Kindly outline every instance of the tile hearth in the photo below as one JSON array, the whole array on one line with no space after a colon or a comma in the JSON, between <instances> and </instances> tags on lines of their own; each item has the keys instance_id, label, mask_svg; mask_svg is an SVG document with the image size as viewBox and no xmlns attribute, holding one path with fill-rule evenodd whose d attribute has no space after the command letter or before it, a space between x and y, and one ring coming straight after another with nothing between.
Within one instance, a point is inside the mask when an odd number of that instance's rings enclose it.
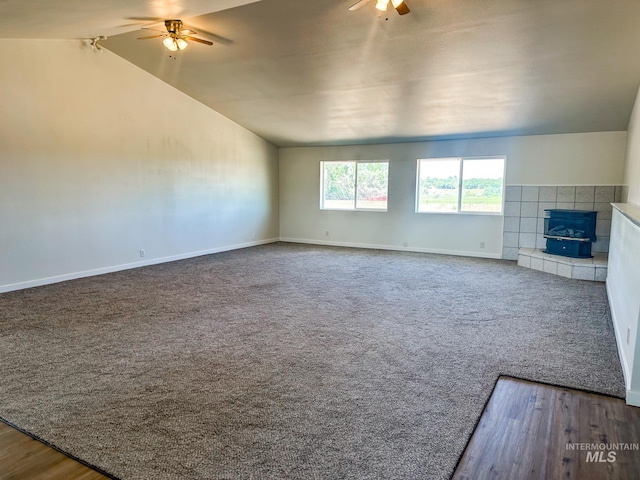
<instances>
[{"instance_id":1,"label":"tile hearth","mask_svg":"<svg viewBox=\"0 0 640 480\"><path fill-rule=\"evenodd\" d=\"M594 258L574 258L544 253L541 249L529 248L520 248L518 251L518 265L527 268L542 271L567 278L604 282L607 275L608 257L607 253L594 252Z\"/></svg>"}]
</instances>

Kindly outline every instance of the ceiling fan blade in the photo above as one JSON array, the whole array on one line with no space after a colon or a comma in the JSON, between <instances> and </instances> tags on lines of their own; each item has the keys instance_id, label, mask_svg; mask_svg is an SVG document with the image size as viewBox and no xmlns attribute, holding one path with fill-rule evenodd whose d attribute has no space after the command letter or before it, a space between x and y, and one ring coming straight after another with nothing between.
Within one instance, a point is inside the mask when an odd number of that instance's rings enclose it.
<instances>
[{"instance_id":1,"label":"ceiling fan blade","mask_svg":"<svg viewBox=\"0 0 640 480\"><path fill-rule=\"evenodd\" d=\"M188 25L190 31L182 30L181 31L182 34L194 35L195 34L207 37L211 39L214 43L224 45L229 45L234 44L232 40L204 29L199 26L195 26L197 32L191 29L192 25Z\"/></svg>"},{"instance_id":2,"label":"ceiling fan blade","mask_svg":"<svg viewBox=\"0 0 640 480\"><path fill-rule=\"evenodd\" d=\"M359 0L359 1L352 5L348 9L349 11L353 11L358 9L370 1L371 0Z\"/></svg>"},{"instance_id":3,"label":"ceiling fan blade","mask_svg":"<svg viewBox=\"0 0 640 480\"><path fill-rule=\"evenodd\" d=\"M155 31L166 32L166 28L148 27L141 27L141 29L143 29Z\"/></svg>"},{"instance_id":4,"label":"ceiling fan blade","mask_svg":"<svg viewBox=\"0 0 640 480\"><path fill-rule=\"evenodd\" d=\"M155 35L143 37L138 37L137 39L141 40L148 39L158 38L168 36L168 34L158 34L160 35Z\"/></svg>"},{"instance_id":5,"label":"ceiling fan blade","mask_svg":"<svg viewBox=\"0 0 640 480\"><path fill-rule=\"evenodd\" d=\"M180 38L193 41L207 45L213 45L213 42L195 37L188 35L181 35Z\"/></svg>"},{"instance_id":6,"label":"ceiling fan blade","mask_svg":"<svg viewBox=\"0 0 640 480\"><path fill-rule=\"evenodd\" d=\"M164 22L164 19L160 18L152 17L126 17L125 20L129 20L133 22L125 24L119 25L117 27L128 27L144 25L149 25ZM141 27L144 28L146 27Z\"/></svg>"},{"instance_id":7,"label":"ceiling fan blade","mask_svg":"<svg viewBox=\"0 0 640 480\"><path fill-rule=\"evenodd\" d=\"M132 20L140 22L164 22L164 18L154 17L138 17L132 16L134 17L126 17L127 20Z\"/></svg>"},{"instance_id":8,"label":"ceiling fan blade","mask_svg":"<svg viewBox=\"0 0 640 480\"><path fill-rule=\"evenodd\" d=\"M404 2L400 3L397 7L395 7L397 11L400 15L404 15L410 13L410 10L406 3L407 2L402 1Z\"/></svg>"}]
</instances>

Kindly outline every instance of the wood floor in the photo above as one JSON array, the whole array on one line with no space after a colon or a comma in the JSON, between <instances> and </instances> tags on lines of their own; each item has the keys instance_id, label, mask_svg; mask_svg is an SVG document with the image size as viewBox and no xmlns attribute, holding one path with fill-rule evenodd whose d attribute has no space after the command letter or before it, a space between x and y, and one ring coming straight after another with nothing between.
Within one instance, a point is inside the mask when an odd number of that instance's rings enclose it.
<instances>
[{"instance_id":1,"label":"wood floor","mask_svg":"<svg viewBox=\"0 0 640 480\"><path fill-rule=\"evenodd\" d=\"M504 377L500 377L485 410L452 478L456 480L509 479L599 479L640 479L640 421L640 408L628 406L623 400Z\"/></svg>"},{"instance_id":2,"label":"wood floor","mask_svg":"<svg viewBox=\"0 0 640 480\"><path fill-rule=\"evenodd\" d=\"M0 421L0 480L107 480L107 477L59 452L4 423Z\"/></svg>"},{"instance_id":3,"label":"wood floor","mask_svg":"<svg viewBox=\"0 0 640 480\"><path fill-rule=\"evenodd\" d=\"M510 479L585 479L640 479L640 450L624 450L640 447L640 408L627 406L622 400L505 377L501 377L453 476L454 480ZM51 480L103 480L108 478L5 424L0 421L0 480L44 479ZM574 447L590 448L591 444L617 445L616 449L594 450Z\"/></svg>"}]
</instances>

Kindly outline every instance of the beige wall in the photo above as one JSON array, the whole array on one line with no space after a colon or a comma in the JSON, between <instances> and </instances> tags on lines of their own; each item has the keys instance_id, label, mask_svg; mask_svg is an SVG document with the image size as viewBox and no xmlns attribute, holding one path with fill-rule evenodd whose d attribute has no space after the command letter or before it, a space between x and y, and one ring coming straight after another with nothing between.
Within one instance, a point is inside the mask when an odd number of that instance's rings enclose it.
<instances>
[{"instance_id":1,"label":"beige wall","mask_svg":"<svg viewBox=\"0 0 640 480\"><path fill-rule=\"evenodd\" d=\"M618 185L622 183L627 132L605 132L561 135L495 138L383 145L297 148L280 149L280 237L287 240L320 243L414 250L501 258L502 254L503 220L501 216L426 214L415 214L415 193L416 159L431 157L507 155L506 180L507 185ZM390 163L389 203L388 212L354 212L320 211L319 206L320 162L324 160L356 160L361 159L388 159Z\"/></svg>"},{"instance_id":2,"label":"beige wall","mask_svg":"<svg viewBox=\"0 0 640 480\"><path fill-rule=\"evenodd\" d=\"M0 40L0 291L79 276L246 245L278 237L278 168L276 147L108 51L98 54L77 41ZM144 248L146 256L141 259L139 250Z\"/></svg>"},{"instance_id":3,"label":"beige wall","mask_svg":"<svg viewBox=\"0 0 640 480\"><path fill-rule=\"evenodd\" d=\"M640 206L640 92L638 93L634 107L628 129L628 136L627 155L624 176L624 184L628 186L628 201Z\"/></svg>"}]
</instances>

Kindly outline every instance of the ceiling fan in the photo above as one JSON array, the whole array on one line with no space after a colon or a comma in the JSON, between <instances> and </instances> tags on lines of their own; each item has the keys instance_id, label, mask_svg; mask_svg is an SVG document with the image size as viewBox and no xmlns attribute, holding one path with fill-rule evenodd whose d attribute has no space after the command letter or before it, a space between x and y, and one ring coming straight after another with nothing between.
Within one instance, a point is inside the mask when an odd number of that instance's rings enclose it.
<instances>
[{"instance_id":1,"label":"ceiling fan","mask_svg":"<svg viewBox=\"0 0 640 480\"><path fill-rule=\"evenodd\" d=\"M377 0L376 4L376 8L381 11L386 11L390 2L392 5L400 15L404 15L410 12L409 8L403 0ZM353 5L348 9L351 11L359 9L362 6L371 0L360 0Z\"/></svg>"},{"instance_id":2,"label":"ceiling fan","mask_svg":"<svg viewBox=\"0 0 640 480\"><path fill-rule=\"evenodd\" d=\"M184 50L188 45L187 40L209 45L213 45L213 42L192 36L194 34L198 34L195 31L187 29L183 29L183 22L180 20L165 20L164 22L167 32L161 34L143 37L139 37L140 40L165 37L163 43L166 48L171 51Z\"/></svg>"}]
</instances>

